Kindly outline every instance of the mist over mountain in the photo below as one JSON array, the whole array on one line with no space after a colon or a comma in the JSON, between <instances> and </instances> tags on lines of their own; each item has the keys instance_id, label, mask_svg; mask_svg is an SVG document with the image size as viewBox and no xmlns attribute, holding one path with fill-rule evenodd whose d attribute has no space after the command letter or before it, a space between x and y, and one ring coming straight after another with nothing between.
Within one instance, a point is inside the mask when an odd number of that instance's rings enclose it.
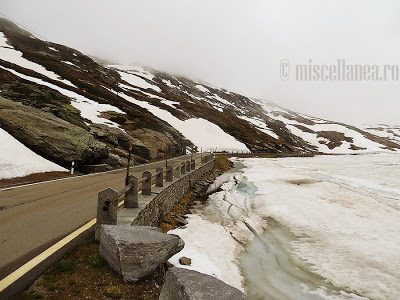
<instances>
[{"instance_id":1,"label":"mist over mountain","mask_svg":"<svg viewBox=\"0 0 400 300\"><path fill-rule=\"evenodd\" d=\"M41 40L6 19L0 19L0 124L2 129L37 154L66 168L74 161L80 169L90 165L103 165L104 170L120 167L126 163L129 140L134 139L133 151L136 162L177 155L189 149L193 151L226 151L280 153L360 153L380 151L399 151L398 127L382 126L378 128L370 127L363 129L294 112L267 100L251 98L195 80L146 67L130 65L115 65L109 61L87 55L67 46Z\"/></svg>"}]
</instances>

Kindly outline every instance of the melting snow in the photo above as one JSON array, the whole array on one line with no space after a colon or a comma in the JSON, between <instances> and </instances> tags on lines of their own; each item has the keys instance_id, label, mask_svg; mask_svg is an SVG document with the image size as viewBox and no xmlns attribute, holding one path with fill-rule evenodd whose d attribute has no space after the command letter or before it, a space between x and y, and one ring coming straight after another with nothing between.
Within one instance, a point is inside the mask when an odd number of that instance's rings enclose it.
<instances>
[{"instance_id":1,"label":"melting snow","mask_svg":"<svg viewBox=\"0 0 400 300\"><path fill-rule=\"evenodd\" d=\"M228 101L227 100L222 98L218 95L217 94L213 94L213 96L207 96L208 98L212 98L226 105L228 105L232 106L232 104Z\"/></svg>"},{"instance_id":2,"label":"melting snow","mask_svg":"<svg viewBox=\"0 0 400 300\"><path fill-rule=\"evenodd\" d=\"M162 91L159 87L153 84L148 83L147 81L133 74L128 73L119 71L118 72L123 80L135 86L145 89L150 89L160 92Z\"/></svg>"},{"instance_id":3,"label":"melting snow","mask_svg":"<svg viewBox=\"0 0 400 300\"><path fill-rule=\"evenodd\" d=\"M187 220L189 222L185 229L177 229L169 231L168 234L175 234L181 237L185 243L185 247L177 254L170 258L169 262L178 267L193 270L213 276L243 291L242 281L243 279L237 266L234 262L236 255L240 248L236 241L232 238L229 232L223 227L218 224L214 224L197 215L189 215ZM191 266L184 266L179 264L179 259L184 256L192 260Z\"/></svg>"},{"instance_id":4,"label":"melting snow","mask_svg":"<svg viewBox=\"0 0 400 300\"><path fill-rule=\"evenodd\" d=\"M224 150L229 151L242 151L249 152L248 148L243 144L230 135L226 133L217 125L201 118L193 118L186 120L181 120L172 115L171 113L147 102L140 101L124 94L119 95L128 101L146 109L154 115L170 124L173 127L179 131L187 138L197 146L202 147L204 151L217 148L220 151Z\"/></svg>"},{"instance_id":5,"label":"melting snow","mask_svg":"<svg viewBox=\"0 0 400 300\"><path fill-rule=\"evenodd\" d=\"M240 118L247 121L252 124L256 127L261 131L275 138L276 139L280 138L279 137L273 130L268 127L264 121L258 118L251 118L244 116L237 116Z\"/></svg>"},{"instance_id":6,"label":"melting snow","mask_svg":"<svg viewBox=\"0 0 400 300\"><path fill-rule=\"evenodd\" d=\"M175 105L179 105L180 104L179 102L167 100L163 99L162 101L161 99L161 103L165 104L175 109L176 109Z\"/></svg>"},{"instance_id":7,"label":"melting snow","mask_svg":"<svg viewBox=\"0 0 400 300\"><path fill-rule=\"evenodd\" d=\"M210 93L210 92L207 88L202 85L198 85L200 84L196 85L196 88L205 93Z\"/></svg>"},{"instance_id":8,"label":"melting snow","mask_svg":"<svg viewBox=\"0 0 400 300\"><path fill-rule=\"evenodd\" d=\"M126 71L129 73L139 75L153 81L154 75L147 71L142 67L140 66L122 65L108 65L108 67L112 68L116 68L121 70Z\"/></svg>"},{"instance_id":9,"label":"melting snow","mask_svg":"<svg viewBox=\"0 0 400 300\"><path fill-rule=\"evenodd\" d=\"M176 86L172 84L172 82L171 81L166 79L162 79L163 82L168 86L172 88L175 88Z\"/></svg>"},{"instance_id":10,"label":"melting snow","mask_svg":"<svg viewBox=\"0 0 400 300\"><path fill-rule=\"evenodd\" d=\"M0 128L0 179L7 179L17 177L21 177L36 173L59 171L69 171L64 168L38 155L25 146L4 130Z\"/></svg>"},{"instance_id":11,"label":"melting snow","mask_svg":"<svg viewBox=\"0 0 400 300\"><path fill-rule=\"evenodd\" d=\"M62 88L55 85L34 77L27 76L23 74L19 73L14 70L10 69L0 66L1 68L5 69L22 78L36 83L42 85L46 86L58 91L71 99L71 105L76 108L80 110L82 117L88 119L94 123L105 124L111 127L118 127L118 124L107 119L99 117L101 112L112 111L119 113L125 113L118 108L108 104L101 104L95 101L89 99L81 95L71 91Z\"/></svg>"},{"instance_id":12,"label":"melting snow","mask_svg":"<svg viewBox=\"0 0 400 300\"><path fill-rule=\"evenodd\" d=\"M48 70L42 66L38 64L28 60L22 57L22 52L18 51L14 49L4 48L5 44L8 48L9 46L5 43L7 39L4 34L0 31L0 45L3 45L0 49L0 57L4 60L34 71L48 77L48 78L62 82L71 86L76 87L70 81L60 78L60 76L53 72Z\"/></svg>"},{"instance_id":13,"label":"melting snow","mask_svg":"<svg viewBox=\"0 0 400 300\"><path fill-rule=\"evenodd\" d=\"M262 218L253 218L261 227L264 219L270 217L287 226L297 235L301 236L297 242L293 242L294 253L312 266L311 270L325 278L336 286L372 299L400 299L400 235L400 206L399 173L400 155L381 154L376 155L340 156L321 156L309 158L261 159L249 159L241 160L246 166L242 174L257 186L258 190L253 203L253 212Z\"/></svg>"},{"instance_id":14,"label":"melting snow","mask_svg":"<svg viewBox=\"0 0 400 300\"><path fill-rule=\"evenodd\" d=\"M376 155L320 156L310 158L248 159L236 159L245 165L241 172L230 175L228 181L222 185L222 190L211 195L207 206L201 210L199 216L190 216L187 228L173 231L188 242L189 251L175 256L172 262L178 266L177 259L182 256L194 257L196 264L192 267L202 272L214 273L232 286L236 281L235 265L238 261L235 243L230 242L226 233L245 243L254 237L243 222L249 224L261 238L281 223L291 234L297 235L295 239L285 235L278 239L265 240L259 250L266 255L271 255L271 261L277 265L264 265L261 257L249 257L248 248L244 253L247 263L251 259L261 270L248 269L252 274L252 280L262 280L257 282L246 280L249 288L262 287L254 293L261 299L268 298L263 292L274 290L290 296L284 299L329 299L400 299L400 293L400 193L399 154L374 154ZM219 255L219 247L225 248L226 255ZM300 272L310 272L308 276L298 276ZM241 265L244 269L255 265ZM197 257L198 253L208 257ZM263 277L255 272L267 274ZM220 270L219 276L214 266Z\"/></svg>"},{"instance_id":15,"label":"melting snow","mask_svg":"<svg viewBox=\"0 0 400 300\"><path fill-rule=\"evenodd\" d=\"M73 66L77 68L81 68L80 67L69 61L62 61L63 63Z\"/></svg>"}]
</instances>

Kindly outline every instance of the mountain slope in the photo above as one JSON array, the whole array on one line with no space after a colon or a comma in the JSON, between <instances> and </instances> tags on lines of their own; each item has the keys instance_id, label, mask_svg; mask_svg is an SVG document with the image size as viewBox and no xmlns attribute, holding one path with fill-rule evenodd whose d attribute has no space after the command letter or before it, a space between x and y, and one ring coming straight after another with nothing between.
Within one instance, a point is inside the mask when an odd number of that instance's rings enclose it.
<instances>
[{"instance_id":1,"label":"mountain slope","mask_svg":"<svg viewBox=\"0 0 400 300\"><path fill-rule=\"evenodd\" d=\"M4 19L0 19L0 117L0 126L34 152L66 168L75 160L78 168L87 169L88 165L102 164L106 170L126 164L127 151L130 139L134 140L133 152L136 160L142 160L177 155L187 148L193 149L284 153L317 151L327 153L358 153L364 151L391 151L400 148L396 141L380 137L351 126L310 117L292 112L267 101L253 99L179 76L142 67L117 65L103 66L78 51L65 46L38 39Z\"/></svg>"},{"instance_id":2,"label":"mountain slope","mask_svg":"<svg viewBox=\"0 0 400 300\"><path fill-rule=\"evenodd\" d=\"M400 144L400 125L393 125L379 124L377 125L363 125L359 127L363 129L363 130L379 137L383 138L387 140L395 143Z\"/></svg>"},{"instance_id":3,"label":"mountain slope","mask_svg":"<svg viewBox=\"0 0 400 300\"><path fill-rule=\"evenodd\" d=\"M379 136L347 124L329 121L296 113L266 100L252 99L221 89L204 85L185 78L174 76L148 68L129 66L112 65L113 69L119 72L125 83L120 84L121 94L133 90L126 82L137 86L136 77L146 80L141 87L148 90L146 102L152 103L153 107L142 103L137 104L150 110L153 114L157 115L155 106L169 111L179 117L177 110L184 112L191 117L206 119L216 124L225 131L244 143L252 151L280 152L313 151L324 153L357 153L379 151L393 151L399 148L399 144L394 140L384 139Z\"/></svg>"}]
</instances>

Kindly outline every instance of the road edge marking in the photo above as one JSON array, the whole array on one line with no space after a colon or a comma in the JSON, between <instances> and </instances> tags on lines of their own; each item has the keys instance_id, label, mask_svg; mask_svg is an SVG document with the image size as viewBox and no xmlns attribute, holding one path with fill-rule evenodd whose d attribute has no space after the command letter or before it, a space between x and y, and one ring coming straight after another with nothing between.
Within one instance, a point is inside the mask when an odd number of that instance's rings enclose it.
<instances>
[{"instance_id":1,"label":"road edge marking","mask_svg":"<svg viewBox=\"0 0 400 300\"><path fill-rule=\"evenodd\" d=\"M96 222L96 218L90 221L56 243L29 261L7 276L0 281L0 293L10 286L12 284L19 279L29 271L31 270L60 249L82 233L93 226Z\"/></svg>"},{"instance_id":2,"label":"road edge marking","mask_svg":"<svg viewBox=\"0 0 400 300\"><path fill-rule=\"evenodd\" d=\"M35 185L52 182L71 179L91 176L110 173L115 172L126 170L126 168L118 168L120 169L108 170L110 171L97 172L93 173L74 176L71 176L63 178L59 178L42 181L30 183L23 184L15 186L0 188L0 192L8 190L15 189L28 186ZM131 166L131 168L138 167L147 166L158 163L164 161L162 160L158 161L144 164L142 164ZM170 161L176 160L183 157L188 155L184 155L184 156L175 157L170 159Z\"/></svg>"}]
</instances>

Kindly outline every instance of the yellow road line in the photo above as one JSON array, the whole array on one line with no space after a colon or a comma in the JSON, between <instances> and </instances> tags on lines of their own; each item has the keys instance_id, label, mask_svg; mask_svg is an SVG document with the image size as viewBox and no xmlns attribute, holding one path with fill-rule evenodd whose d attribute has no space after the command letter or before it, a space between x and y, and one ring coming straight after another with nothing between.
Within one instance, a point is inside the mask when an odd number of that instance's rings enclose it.
<instances>
[{"instance_id":1,"label":"yellow road line","mask_svg":"<svg viewBox=\"0 0 400 300\"><path fill-rule=\"evenodd\" d=\"M64 238L46 250L41 253L37 256L16 270L0 281L0 292L1 292L11 285L14 282L20 278L40 263L42 262L71 241L96 223L96 218L87 223Z\"/></svg>"},{"instance_id":2,"label":"yellow road line","mask_svg":"<svg viewBox=\"0 0 400 300\"><path fill-rule=\"evenodd\" d=\"M35 267L53 254L67 244L86 230L88 229L96 223L96 217L67 236L58 242L41 253L37 256L26 263L16 270L0 281L0 293L4 290L17 280L27 273L29 271ZM124 203L124 199L118 203L118 207L121 207ZM141 194L140 190L137 194ZM156 185L154 184L151 186L153 187Z\"/></svg>"}]
</instances>

